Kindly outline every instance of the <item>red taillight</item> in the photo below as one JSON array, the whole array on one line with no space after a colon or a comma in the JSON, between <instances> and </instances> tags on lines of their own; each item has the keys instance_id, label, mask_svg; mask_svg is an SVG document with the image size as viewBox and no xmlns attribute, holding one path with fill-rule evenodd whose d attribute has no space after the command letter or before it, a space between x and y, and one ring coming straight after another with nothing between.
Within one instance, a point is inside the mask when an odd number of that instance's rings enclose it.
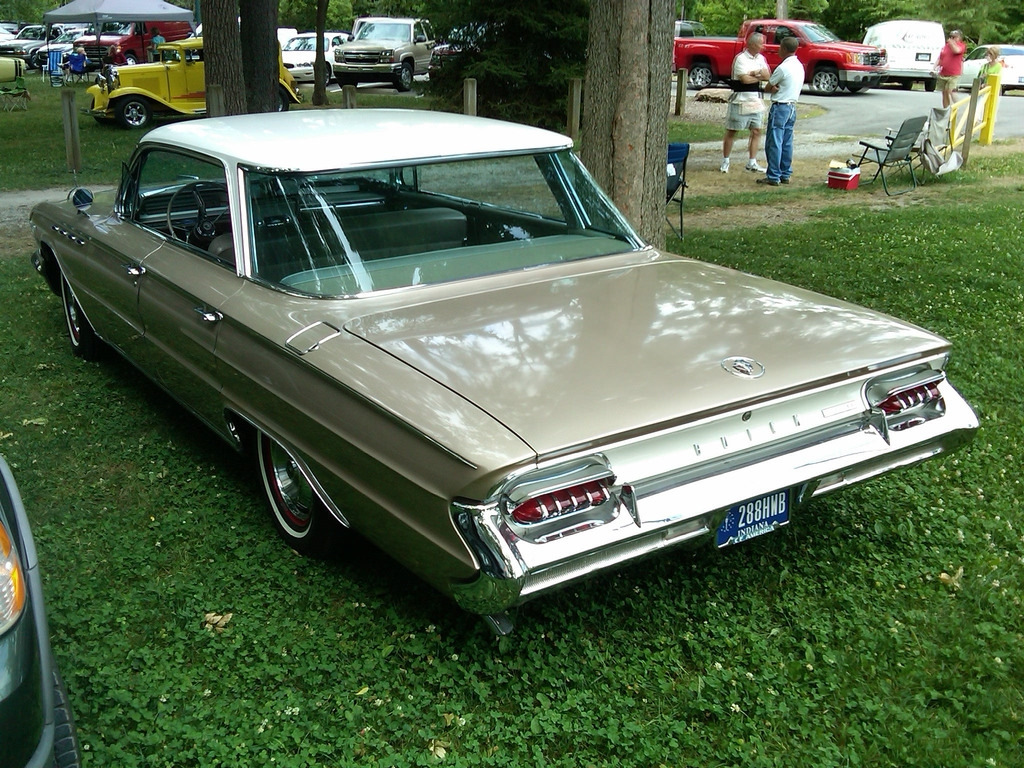
<instances>
[{"instance_id":1,"label":"red taillight","mask_svg":"<svg viewBox=\"0 0 1024 768\"><path fill-rule=\"evenodd\" d=\"M610 498L609 488L601 481L592 481L528 498L510 510L511 517L520 524L531 524L590 508L602 504Z\"/></svg>"},{"instance_id":2,"label":"red taillight","mask_svg":"<svg viewBox=\"0 0 1024 768\"><path fill-rule=\"evenodd\" d=\"M919 406L943 400L936 382L931 382L894 393L877 405L887 416L895 415Z\"/></svg>"}]
</instances>

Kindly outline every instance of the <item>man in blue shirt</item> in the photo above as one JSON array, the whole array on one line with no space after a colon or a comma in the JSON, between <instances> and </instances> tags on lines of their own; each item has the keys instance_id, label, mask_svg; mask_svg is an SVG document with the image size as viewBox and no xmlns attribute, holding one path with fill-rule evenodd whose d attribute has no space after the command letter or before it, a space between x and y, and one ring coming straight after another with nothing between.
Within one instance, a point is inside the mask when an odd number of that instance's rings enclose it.
<instances>
[{"instance_id":1,"label":"man in blue shirt","mask_svg":"<svg viewBox=\"0 0 1024 768\"><path fill-rule=\"evenodd\" d=\"M782 39L779 50L782 60L769 79L764 91L771 93L771 106L767 120L765 149L768 167L765 177L758 179L757 183L772 186L789 183L792 174L793 138L796 115L796 105L803 85L805 73L803 65L795 55L799 44L798 38L790 36Z\"/></svg>"}]
</instances>

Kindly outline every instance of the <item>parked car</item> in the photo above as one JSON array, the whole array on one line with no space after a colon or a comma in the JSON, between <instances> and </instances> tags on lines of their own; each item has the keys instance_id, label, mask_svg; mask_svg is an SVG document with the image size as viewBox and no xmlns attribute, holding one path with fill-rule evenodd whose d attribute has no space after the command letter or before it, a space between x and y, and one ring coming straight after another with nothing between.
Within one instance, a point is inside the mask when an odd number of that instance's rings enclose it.
<instances>
[{"instance_id":1,"label":"parked car","mask_svg":"<svg viewBox=\"0 0 1024 768\"><path fill-rule=\"evenodd\" d=\"M1024 46L1009 44L998 46L1000 51L999 57L1002 64L1002 70L1000 74L1000 92L1005 93L1009 90L1024 90ZM958 84L959 90L970 90L974 81L978 76L985 63L986 54L991 45L983 45L975 48L964 58L962 74Z\"/></svg>"},{"instance_id":2,"label":"parked car","mask_svg":"<svg viewBox=\"0 0 1024 768\"><path fill-rule=\"evenodd\" d=\"M83 28L70 28L48 43L45 43L35 50L32 65L36 68L44 68L48 66L48 59L50 51L57 51L61 53L62 57L74 50L74 42L87 31Z\"/></svg>"},{"instance_id":3,"label":"parked car","mask_svg":"<svg viewBox=\"0 0 1024 768\"><path fill-rule=\"evenodd\" d=\"M0 764L5 768L75 768L81 764L81 752L67 693L51 649L38 560L26 512L9 466L0 455Z\"/></svg>"},{"instance_id":4,"label":"parked car","mask_svg":"<svg viewBox=\"0 0 1024 768\"><path fill-rule=\"evenodd\" d=\"M678 19L674 21L674 27L673 34L674 38L683 37L702 37L707 35L706 28L701 22L697 21Z\"/></svg>"},{"instance_id":5,"label":"parked car","mask_svg":"<svg viewBox=\"0 0 1024 768\"><path fill-rule=\"evenodd\" d=\"M450 113L362 109L227 117L159 126L141 139L118 190L96 198L83 216L92 196L79 189L69 202L39 204L31 213L36 268L62 300L73 353L92 360L105 343L127 357L236 449L251 451L275 526L291 548L308 553L328 549L339 526L350 526L468 610L487 616L499 632L511 629L505 610L581 578L685 542L730 546L788 524L813 497L952 450L972 438L979 421L945 376L950 343L909 323L801 289L657 250L643 242L581 166L567 137L537 128Z\"/></svg>"},{"instance_id":6,"label":"parked car","mask_svg":"<svg viewBox=\"0 0 1024 768\"><path fill-rule=\"evenodd\" d=\"M87 55L90 68L97 69L101 67L109 49L115 45L119 46L129 66L149 61L149 53L153 46L152 39L157 30L167 43L191 37L193 30L192 23L183 21L110 21L102 23L99 37L94 33L84 35L74 42L75 47L83 47Z\"/></svg>"},{"instance_id":7,"label":"parked car","mask_svg":"<svg viewBox=\"0 0 1024 768\"><path fill-rule=\"evenodd\" d=\"M65 28L60 25L53 25L50 30L50 34L47 38L46 26L40 25L28 25L20 30L16 36L0 42L0 57L13 57L22 59L28 68L35 66L35 52L51 40L61 35Z\"/></svg>"},{"instance_id":8,"label":"parked car","mask_svg":"<svg viewBox=\"0 0 1024 768\"><path fill-rule=\"evenodd\" d=\"M863 43L886 50L886 71L881 83L896 83L909 91L915 82L921 82L927 92L935 91L938 58L946 39L942 25L938 22L922 20L890 20L873 25L866 30Z\"/></svg>"},{"instance_id":9,"label":"parked car","mask_svg":"<svg viewBox=\"0 0 1024 768\"><path fill-rule=\"evenodd\" d=\"M825 27L815 22L791 19L752 19L743 21L736 38L704 37L677 37L674 42L674 70L687 68L690 86L697 88L707 87L717 82L726 82L731 78L733 59L744 48L749 35L759 32L766 37L762 53L773 71L780 62L779 45L785 37L796 36L800 44L796 55L804 66L806 84L819 93L829 95L845 90L854 93L877 86L885 73L886 52L876 47L842 40Z\"/></svg>"},{"instance_id":10,"label":"parked car","mask_svg":"<svg viewBox=\"0 0 1024 768\"><path fill-rule=\"evenodd\" d=\"M116 73L99 77L98 82L87 89L93 100L89 112L99 122L117 122L124 128L140 128L148 126L155 115L174 116L204 116L206 112L206 94L203 37L185 39L158 45L161 62L117 68ZM279 58L278 110L287 110L291 103L299 103L301 99L292 76L284 67Z\"/></svg>"},{"instance_id":11,"label":"parked car","mask_svg":"<svg viewBox=\"0 0 1024 768\"><path fill-rule=\"evenodd\" d=\"M368 17L357 19L352 41L334 50L334 75L340 85L368 82L392 82L398 91L411 90L414 75L427 73L435 40L430 24L425 19Z\"/></svg>"},{"instance_id":12,"label":"parked car","mask_svg":"<svg viewBox=\"0 0 1024 768\"><path fill-rule=\"evenodd\" d=\"M428 67L428 72L432 78L437 77L445 65L455 61L457 57L467 54L474 54L494 43L494 38L502 33L502 25L481 22L463 25L450 29L443 39L436 40L432 49L430 61Z\"/></svg>"},{"instance_id":13,"label":"parked car","mask_svg":"<svg viewBox=\"0 0 1024 768\"><path fill-rule=\"evenodd\" d=\"M285 42L282 48L282 58L284 66L297 82L314 82L314 66L316 51L316 33L300 33ZM329 83L333 78L333 71L334 49L348 41L349 32L345 31L333 31L324 33L323 46L325 58L325 83Z\"/></svg>"}]
</instances>

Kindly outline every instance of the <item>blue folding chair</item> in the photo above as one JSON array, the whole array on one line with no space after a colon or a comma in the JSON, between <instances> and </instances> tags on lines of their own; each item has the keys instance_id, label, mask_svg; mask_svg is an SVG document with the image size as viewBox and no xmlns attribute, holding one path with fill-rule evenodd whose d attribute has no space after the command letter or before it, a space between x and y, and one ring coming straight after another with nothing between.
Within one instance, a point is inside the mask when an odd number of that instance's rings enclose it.
<instances>
[{"instance_id":1,"label":"blue folding chair","mask_svg":"<svg viewBox=\"0 0 1024 768\"><path fill-rule=\"evenodd\" d=\"M666 172L666 207L673 203L677 203L679 208L678 229L666 213L666 220L680 238L683 234L683 214L685 190L687 186L685 178L687 161L690 147L689 143L673 142L668 144Z\"/></svg>"},{"instance_id":2,"label":"blue folding chair","mask_svg":"<svg viewBox=\"0 0 1024 768\"><path fill-rule=\"evenodd\" d=\"M64 84L63 59L63 51L57 50L49 50L47 58L47 69L50 85L56 87Z\"/></svg>"}]
</instances>

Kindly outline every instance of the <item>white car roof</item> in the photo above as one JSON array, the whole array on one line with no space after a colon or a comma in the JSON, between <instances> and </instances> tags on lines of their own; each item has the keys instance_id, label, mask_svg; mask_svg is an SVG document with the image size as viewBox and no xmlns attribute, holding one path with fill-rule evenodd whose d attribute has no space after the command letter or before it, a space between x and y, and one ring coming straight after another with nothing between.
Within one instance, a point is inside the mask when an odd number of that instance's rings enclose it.
<instances>
[{"instance_id":1,"label":"white car roof","mask_svg":"<svg viewBox=\"0 0 1024 768\"><path fill-rule=\"evenodd\" d=\"M141 139L140 146L156 143L170 145L219 158L230 168L236 165L309 172L441 159L543 151L572 147L572 140L561 134L525 125L457 114L419 110L383 109L305 109L286 112L245 115L178 122L158 127Z\"/></svg>"},{"instance_id":2,"label":"white car roof","mask_svg":"<svg viewBox=\"0 0 1024 768\"><path fill-rule=\"evenodd\" d=\"M316 38L316 32L303 32L291 36L288 40L299 38ZM329 30L324 32L325 37L334 35L345 34L344 32L340 31L333 31Z\"/></svg>"}]
</instances>

